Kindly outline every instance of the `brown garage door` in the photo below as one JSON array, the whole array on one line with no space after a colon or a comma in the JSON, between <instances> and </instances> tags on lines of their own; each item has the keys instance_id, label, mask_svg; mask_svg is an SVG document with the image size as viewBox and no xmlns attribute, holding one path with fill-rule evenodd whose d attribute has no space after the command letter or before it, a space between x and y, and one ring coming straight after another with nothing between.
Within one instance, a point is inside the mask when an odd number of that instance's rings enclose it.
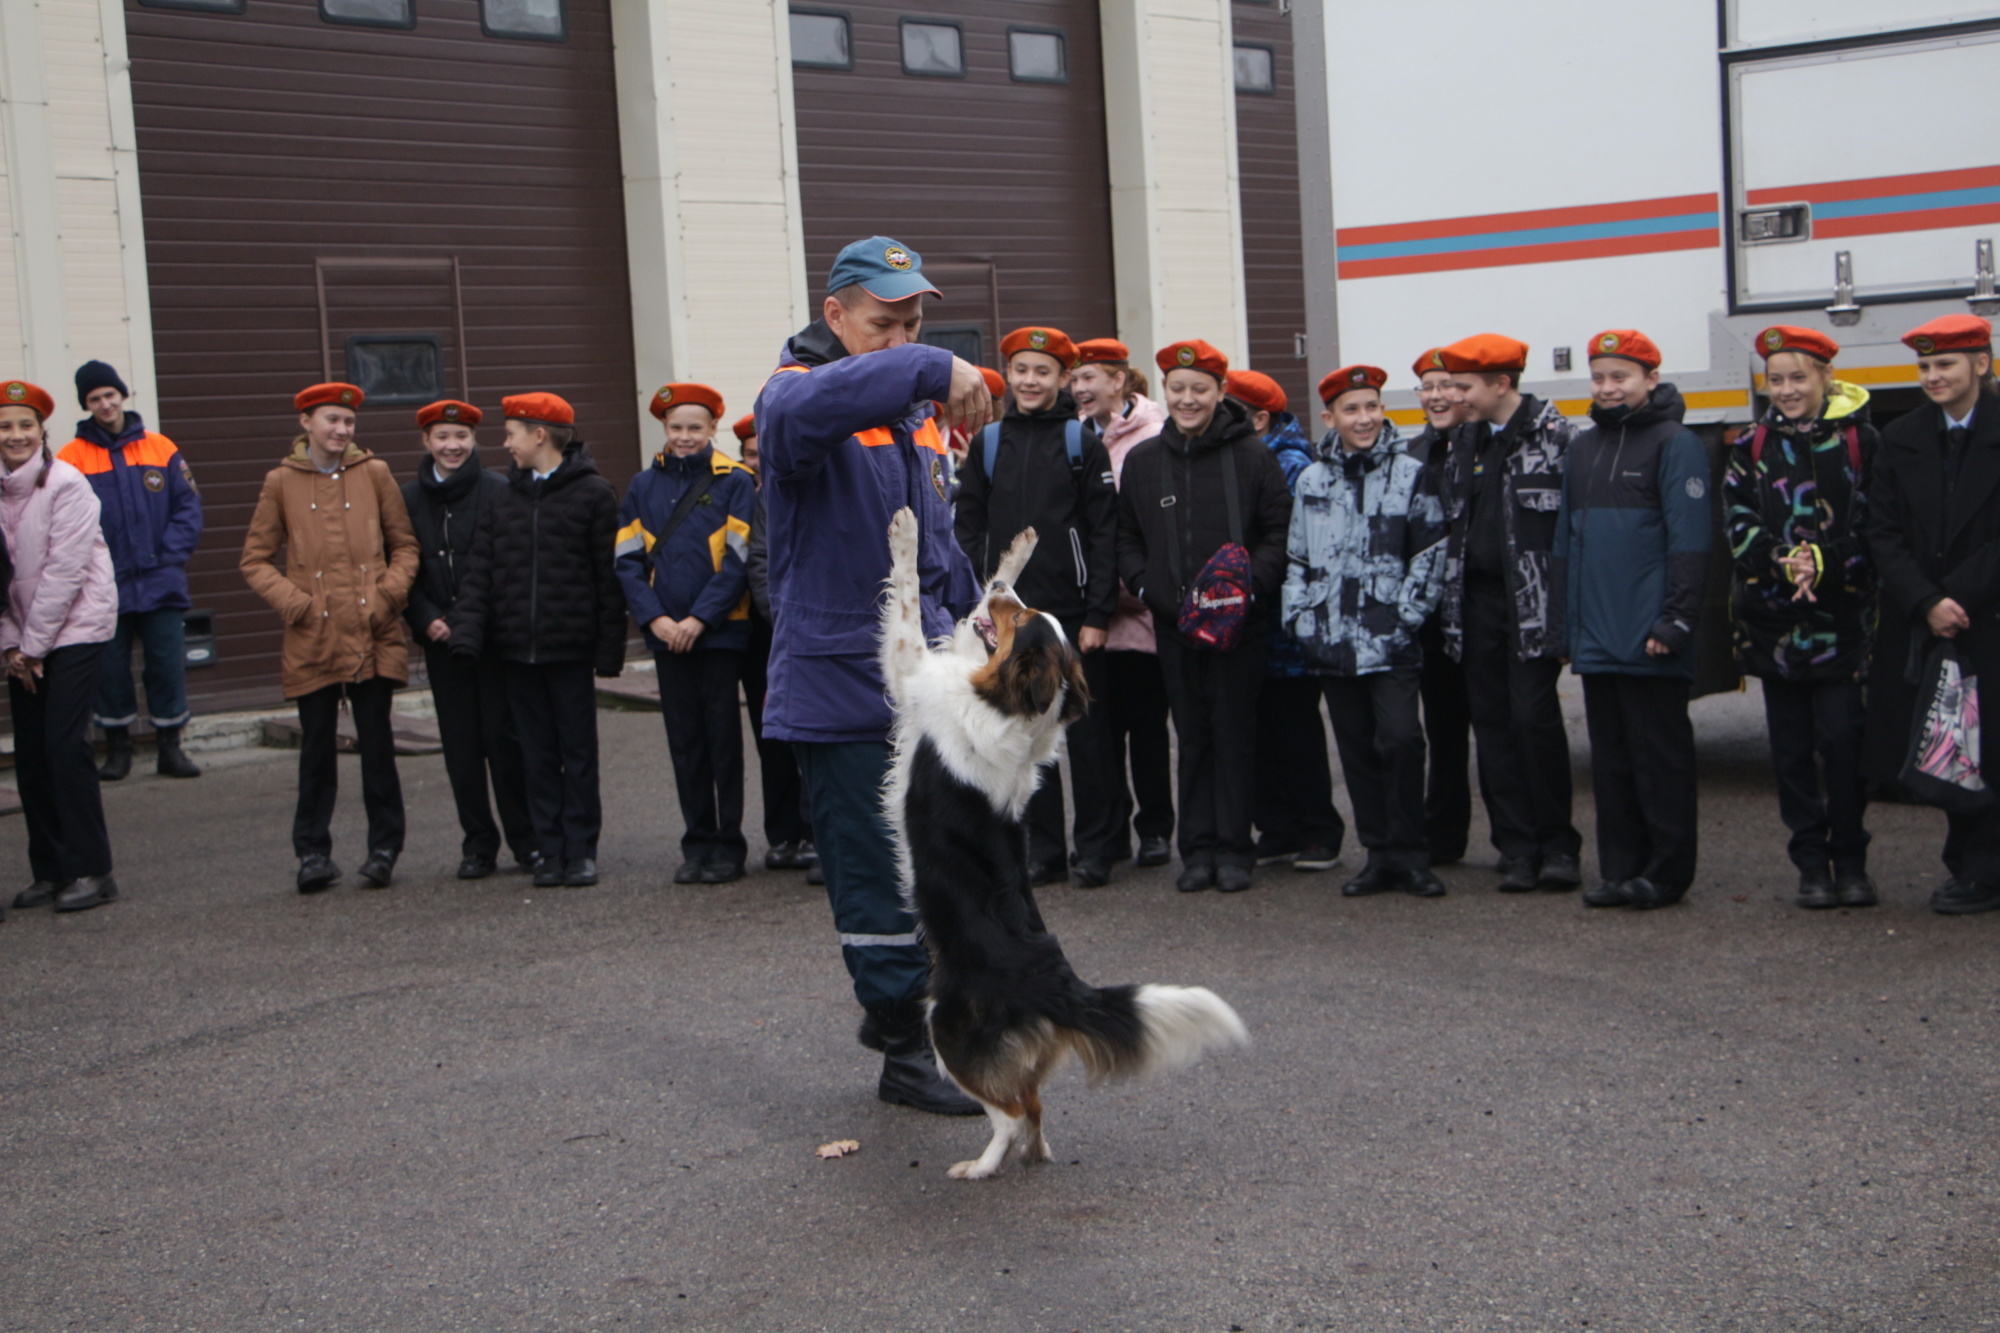
<instances>
[{"instance_id":1,"label":"brown garage door","mask_svg":"<svg viewBox=\"0 0 2000 1333\"><path fill-rule=\"evenodd\" d=\"M1290 7L1244 0L1231 6L1237 48L1239 191L1242 220L1251 364L1280 382L1311 436L1318 436L1317 403L1311 396L1307 363L1297 357L1295 336L1306 330Z\"/></svg>"},{"instance_id":2,"label":"brown garage door","mask_svg":"<svg viewBox=\"0 0 2000 1333\"><path fill-rule=\"evenodd\" d=\"M568 397L604 471L620 483L636 468L635 391L610 26L606 0L567 0L559 40L527 40L484 33L481 0L419 0L411 28L328 23L313 0L253 0L239 13L129 5L128 20L163 424L188 455L203 492L207 529L191 570L195 605L215 612L219 664L190 674L198 708L277 698L277 620L243 585L235 564L262 478L297 434L290 394L327 372L344 379L373 372L419 397L434 387L494 411L502 393L545 387ZM361 413L359 439L409 479L420 455L410 404L371 403ZM503 27L561 13L550 0L486 0L488 21ZM394 17L404 0L322 0L335 13ZM480 432L488 465L505 467L496 412Z\"/></svg>"},{"instance_id":3,"label":"brown garage door","mask_svg":"<svg viewBox=\"0 0 2000 1333\"><path fill-rule=\"evenodd\" d=\"M850 240L881 232L919 250L947 297L927 312L926 335L992 365L998 357L997 332L1028 323L1052 323L1078 338L1116 334L1099 26L1096 0L983 0L977 5L927 4L794 4L794 80L807 266L817 301L834 254Z\"/></svg>"}]
</instances>

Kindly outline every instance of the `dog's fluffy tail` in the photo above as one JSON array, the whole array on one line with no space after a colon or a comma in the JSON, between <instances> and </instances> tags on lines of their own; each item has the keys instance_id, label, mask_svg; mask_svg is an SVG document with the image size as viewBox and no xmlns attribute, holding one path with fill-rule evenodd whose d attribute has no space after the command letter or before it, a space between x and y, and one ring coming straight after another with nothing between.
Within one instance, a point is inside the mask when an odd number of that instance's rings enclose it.
<instances>
[{"instance_id":1,"label":"dog's fluffy tail","mask_svg":"<svg viewBox=\"0 0 2000 1333\"><path fill-rule=\"evenodd\" d=\"M1085 1008L1065 1031L1093 1083L1109 1078L1143 1077L1189 1066L1211 1051L1249 1044L1247 1029L1233 1008L1207 988L1148 984L1105 988L1097 991L1098 1003Z\"/></svg>"}]
</instances>

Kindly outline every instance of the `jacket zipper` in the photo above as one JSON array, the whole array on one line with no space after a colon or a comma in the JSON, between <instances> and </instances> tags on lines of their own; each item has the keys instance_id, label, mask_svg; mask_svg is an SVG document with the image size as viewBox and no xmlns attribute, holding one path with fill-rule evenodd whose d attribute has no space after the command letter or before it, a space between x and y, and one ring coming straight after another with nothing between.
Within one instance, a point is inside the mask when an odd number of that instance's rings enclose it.
<instances>
[{"instance_id":1,"label":"jacket zipper","mask_svg":"<svg viewBox=\"0 0 2000 1333\"><path fill-rule=\"evenodd\" d=\"M536 495L532 509L531 532L530 626L529 664L537 664L539 643L538 624L539 560L539 519L542 496Z\"/></svg>"}]
</instances>

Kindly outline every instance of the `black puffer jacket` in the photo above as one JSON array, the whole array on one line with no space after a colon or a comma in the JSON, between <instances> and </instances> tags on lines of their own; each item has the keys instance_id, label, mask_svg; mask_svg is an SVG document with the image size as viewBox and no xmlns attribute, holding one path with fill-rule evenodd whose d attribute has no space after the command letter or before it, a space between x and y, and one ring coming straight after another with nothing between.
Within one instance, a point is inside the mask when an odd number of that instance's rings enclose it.
<instances>
[{"instance_id":1,"label":"black puffer jacket","mask_svg":"<svg viewBox=\"0 0 2000 1333\"><path fill-rule=\"evenodd\" d=\"M616 676L622 671L625 647L626 604L613 566L618 498L581 441L572 441L555 473L542 482L520 467L511 468L506 489L491 497L467 568L459 581L459 599L448 618L453 652L473 655L489 647L510 661L537 664L592 662L599 676Z\"/></svg>"},{"instance_id":2,"label":"black puffer jacket","mask_svg":"<svg viewBox=\"0 0 2000 1333\"><path fill-rule=\"evenodd\" d=\"M506 475L483 468L473 459L444 480L437 479L431 459L420 462L418 476L401 488L419 546L420 567L404 615L418 645L429 645L428 627L437 619L447 619L457 599L459 582L469 565L484 510L508 484Z\"/></svg>"},{"instance_id":3,"label":"black puffer jacket","mask_svg":"<svg viewBox=\"0 0 2000 1333\"><path fill-rule=\"evenodd\" d=\"M1157 632L1173 633L1183 595L1212 555L1230 539L1223 466L1225 451L1235 456L1241 538L1249 552L1257 596L1266 603L1278 596L1287 568L1286 546L1292 501L1280 464L1250 426L1247 410L1233 399L1224 399L1205 433L1189 442L1169 418L1160 435L1135 445L1123 462L1119 495L1118 557L1120 578L1153 612ZM1249 622L1260 627L1268 618L1259 614ZM1179 545L1178 568L1170 542Z\"/></svg>"}]
</instances>

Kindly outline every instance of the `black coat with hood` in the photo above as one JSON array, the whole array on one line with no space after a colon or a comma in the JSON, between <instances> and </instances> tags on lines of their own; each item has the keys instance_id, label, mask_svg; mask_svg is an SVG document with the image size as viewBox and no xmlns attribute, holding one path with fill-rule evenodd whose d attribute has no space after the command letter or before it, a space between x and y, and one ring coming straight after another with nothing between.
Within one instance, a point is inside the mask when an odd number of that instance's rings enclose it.
<instances>
[{"instance_id":1,"label":"black coat with hood","mask_svg":"<svg viewBox=\"0 0 2000 1333\"><path fill-rule=\"evenodd\" d=\"M506 488L492 495L468 565L459 582L459 600L448 617L453 653L473 655L490 648L508 661L539 665L590 662L599 676L616 676L622 672L626 640L626 604L614 565L618 499L611 483L600 474L587 447L579 439L566 446L561 464L545 481L517 466L510 470Z\"/></svg>"},{"instance_id":2,"label":"black coat with hood","mask_svg":"<svg viewBox=\"0 0 2000 1333\"><path fill-rule=\"evenodd\" d=\"M404 614L418 645L430 645L428 628L435 620L446 619L457 600L460 580L469 566L484 510L509 485L506 475L480 466L475 456L445 479L437 478L431 459L421 461L417 478L403 485L402 492L419 548L419 568Z\"/></svg>"},{"instance_id":3,"label":"black coat with hood","mask_svg":"<svg viewBox=\"0 0 2000 1333\"><path fill-rule=\"evenodd\" d=\"M1252 428L1246 407L1225 397L1204 433L1188 441L1169 417L1159 435L1135 445L1123 462L1119 495L1118 563L1123 583L1152 610L1157 634L1173 636L1183 596L1212 555L1230 540L1224 473L1224 455L1235 458L1241 540L1249 552L1257 598L1266 604L1277 598L1284 582L1292 498L1279 463ZM1260 613L1245 623L1260 631L1269 617Z\"/></svg>"}]
</instances>

